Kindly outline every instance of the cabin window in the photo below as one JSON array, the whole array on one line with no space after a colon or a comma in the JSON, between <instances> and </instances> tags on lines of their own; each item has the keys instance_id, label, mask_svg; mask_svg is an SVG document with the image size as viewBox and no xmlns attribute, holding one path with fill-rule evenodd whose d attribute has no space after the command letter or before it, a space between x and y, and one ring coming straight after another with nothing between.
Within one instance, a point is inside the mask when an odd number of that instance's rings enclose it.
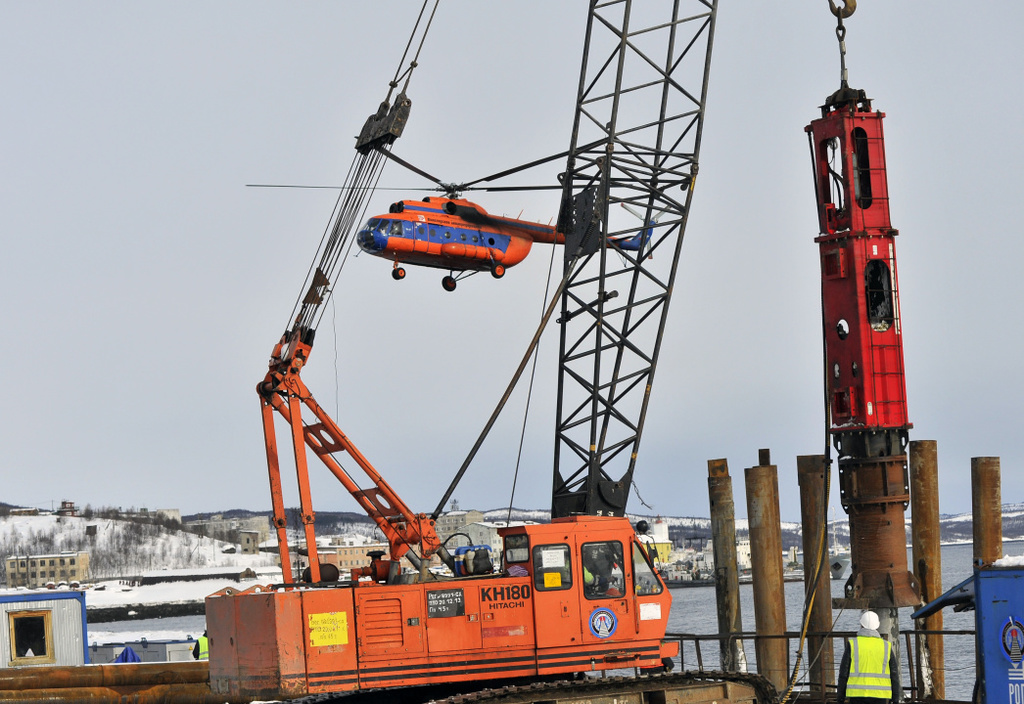
<instances>
[{"instance_id":1,"label":"cabin window","mask_svg":"<svg viewBox=\"0 0 1024 704\"><path fill-rule=\"evenodd\" d=\"M854 193L858 206L863 209L867 209L872 205L871 170L869 154L869 142L866 131L860 127L856 127L852 133L854 150L853 151Z\"/></svg>"},{"instance_id":2,"label":"cabin window","mask_svg":"<svg viewBox=\"0 0 1024 704\"><path fill-rule=\"evenodd\" d=\"M444 236L445 239L449 239L451 238L451 234L450 231L445 231Z\"/></svg>"},{"instance_id":3,"label":"cabin window","mask_svg":"<svg viewBox=\"0 0 1024 704\"><path fill-rule=\"evenodd\" d=\"M426 238L427 232L426 226L422 224L418 224L416 227L416 234L418 239Z\"/></svg>"},{"instance_id":4,"label":"cabin window","mask_svg":"<svg viewBox=\"0 0 1024 704\"><path fill-rule=\"evenodd\" d=\"M614 541L583 544L581 551L584 589L584 595L589 599L599 599L622 598L625 594L623 550L621 542Z\"/></svg>"},{"instance_id":5,"label":"cabin window","mask_svg":"<svg viewBox=\"0 0 1024 704\"><path fill-rule=\"evenodd\" d=\"M564 544L534 546L533 553L535 588L540 591L565 590L572 587L571 555L569 546Z\"/></svg>"},{"instance_id":6,"label":"cabin window","mask_svg":"<svg viewBox=\"0 0 1024 704\"><path fill-rule=\"evenodd\" d=\"M396 220L391 222L390 233L388 233L392 236L402 236L403 234L402 221Z\"/></svg>"},{"instance_id":7,"label":"cabin window","mask_svg":"<svg viewBox=\"0 0 1024 704\"><path fill-rule=\"evenodd\" d=\"M9 612L9 626L11 649L11 664L16 666L52 663L56 661L52 645L52 610Z\"/></svg>"},{"instance_id":8,"label":"cabin window","mask_svg":"<svg viewBox=\"0 0 1024 704\"><path fill-rule=\"evenodd\" d=\"M635 592L638 596L660 594L663 589L662 583L656 576L647 553L639 543L633 543L633 578Z\"/></svg>"},{"instance_id":9,"label":"cabin window","mask_svg":"<svg viewBox=\"0 0 1024 704\"><path fill-rule=\"evenodd\" d=\"M874 331L881 332L887 331L894 321L894 313L891 272L885 261L881 260L870 260L865 267L865 290L869 323Z\"/></svg>"},{"instance_id":10,"label":"cabin window","mask_svg":"<svg viewBox=\"0 0 1024 704\"><path fill-rule=\"evenodd\" d=\"M477 243L478 241L478 236L474 234L474 235L471 236L471 240L473 243Z\"/></svg>"},{"instance_id":11,"label":"cabin window","mask_svg":"<svg viewBox=\"0 0 1024 704\"><path fill-rule=\"evenodd\" d=\"M465 232L461 232L460 234L460 238L462 241L466 241L467 237Z\"/></svg>"},{"instance_id":12,"label":"cabin window","mask_svg":"<svg viewBox=\"0 0 1024 704\"><path fill-rule=\"evenodd\" d=\"M515 563L524 563L529 561L529 539L527 535L523 534L505 536L504 543L505 549L504 556L506 564Z\"/></svg>"},{"instance_id":13,"label":"cabin window","mask_svg":"<svg viewBox=\"0 0 1024 704\"><path fill-rule=\"evenodd\" d=\"M437 231L436 228L432 227L430 229L430 238L433 239L439 239L439 236Z\"/></svg>"}]
</instances>

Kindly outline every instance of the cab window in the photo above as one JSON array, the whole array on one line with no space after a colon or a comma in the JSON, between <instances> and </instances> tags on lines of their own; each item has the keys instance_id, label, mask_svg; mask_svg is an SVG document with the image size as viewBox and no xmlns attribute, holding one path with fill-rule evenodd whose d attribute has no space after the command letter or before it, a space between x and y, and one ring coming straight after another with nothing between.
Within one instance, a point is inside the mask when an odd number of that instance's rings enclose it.
<instances>
[{"instance_id":1,"label":"cab window","mask_svg":"<svg viewBox=\"0 0 1024 704\"><path fill-rule=\"evenodd\" d=\"M625 596L624 564L622 543L618 541L604 541L606 542L587 543L582 546L581 557L583 573L584 595L589 599L603 599L620 598Z\"/></svg>"},{"instance_id":2,"label":"cab window","mask_svg":"<svg viewBox=\"0 0 1024 704\"><path fill-rule=\"evenodd\" d=\"M505 551L504 556L506 564L515 563L524 563L529 561L529 539L527 535L523 534L517 534L515 535L506 535L504 541Z\"/></svg>"},{"instance_id":3,"label":"cab window","mask_svg":"<svg viewBox=\"0 0 1024 704\"><path fill-rule=\"evenodd\" d=\"M635 594L639 596L659 594L663 591L662 583L658 579L650 562L646 550L638 543L633 543L633 575Z\"/></svg>"},{"instance_id":4,"label":"cab window","mask_svg":"<svg viewBox=\"0 0 1024 704\"><path fill-rule=\"evenodd\" d=\"M402 221L396 220L391 222L390 233L388 233L392 236L402 236L403 232Z\"/></svg>"},{"instance_id":5,"label":"cab window","mask_svg":"<svg viewBox=\"0 0 1024 704\"><path fill-rule=\"evenodd\" d=\"M572 577L570 547L565 544L535 546L533 550L533 560L535 584L535 588L540 591L559 590L565 590L572 587Z\"/></svg>"},{"instance_id":6,"label":"cab window","mask_svg":"<svg viewBox=\"0 0 1024 704\"><path fill-rule=\"evenodd\" d=\"M380 222L379 218L371 218L367 223L365 229L371 231L377 227Z\"/></svg>"}]
</instances>

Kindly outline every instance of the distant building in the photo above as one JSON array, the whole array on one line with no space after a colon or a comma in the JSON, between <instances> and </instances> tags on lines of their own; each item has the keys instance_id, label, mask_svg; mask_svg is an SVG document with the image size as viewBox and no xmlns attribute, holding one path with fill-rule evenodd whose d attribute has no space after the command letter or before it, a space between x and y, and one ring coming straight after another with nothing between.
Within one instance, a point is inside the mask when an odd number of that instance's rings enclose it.
<instances>
[{"instance_id":1,"label":"distant building","mask_svg":"<svg viewBox=\"0 0 1024 704\"><path fill-rule=\"evenodd\" d=\"M66 500L62 500L60 508L56 512L57 515L64 516L78 516L79 514L77 507L73 501Z\"/></svg>"},{"instance_id":2,"label":"distant building","mask_svg":"<svg viewBox=\"0 0 1024 704\"><path fill-rule=\"evenodd\" d=\"M241 554L259 554L260 537L258 531L240 531L239 534Z\"/></svg>"},{"instance_id":3,"label":"distant building","mask_svg":"<svg viewBox=\"0 0 1024 704\"><path fill-rule=\"evenodd\" d=\"M75 591L46 591L40 592L26 592L0 593L0 622L6 626L0 629L0 661L7 667L17 667L47 665L54 666L79 666L88 663L85 593Z\"/></svg>"},{"instance_id":4,"label":"distant building","mask_svg":"<svg viewBox=\"0 0 1024 704\"><path fill-rule=\"evenodd\" d=\"M480 521L464 526L463 530L469 537L470 543L463 542L462 545L489 545L492 553L491 558L497 568L502 562L503 541L497 530L508 526L518 526L536 524L532 521L513 521L509 522L501 521L492 522Z\"/></svg>"},{"instance_id":5,"label":"distant building","mask_svg":"<svg viewBox=\"0 0 1024 704\"><path fill-rule=\"evenodd\" d=\"M465 536L451 537L457 533L465 533L465 526L483 521L485 515L479 510L468 510L464 511L457 508L458 504L452 501L452 510L439 516L435 524L435 530L442 543L445 543L449 551L453 551L458 547L471 544Z\"/></svg>"},{"instance_id":6,"label":"distant building","mask_svg":"<svg viewBox=\"0 0 1024 704\"><path fill-rule=\"evenodd\" d=\"M69 582L86 582L89 577L89 552L64 552L59 554L16 556L6 557L7 571L7 582L9 587L22 587L35 588L45 586L49 583Z\"/></svg>"},{"instance_id":7,"label":"distant building","mask_svg":"<svg viewBox=\"0 0 1024 704\"><path fill-rule=\"evenodd\" d=\"M269 516L257 516L233 518L223 518L221 514L214 514L210 518L184 522L184 527L193 532L201 533L209 537L221 539L226 538L232 531L253 531L259 534L258 543L266 541L271 535Z\"/></svg>"},{"instance_id":8,"label":"distant building","mask_svg":"<svg viewBox=\"0 0 1024 704\"><path fill-rule=\"evenodd\" d=\"M169 521L175 521L181 524L181 514L180 509L172 508L166 508L164 509L154 509L153 514L159 518L163 518Z\"/></svg>"}]
</instances>

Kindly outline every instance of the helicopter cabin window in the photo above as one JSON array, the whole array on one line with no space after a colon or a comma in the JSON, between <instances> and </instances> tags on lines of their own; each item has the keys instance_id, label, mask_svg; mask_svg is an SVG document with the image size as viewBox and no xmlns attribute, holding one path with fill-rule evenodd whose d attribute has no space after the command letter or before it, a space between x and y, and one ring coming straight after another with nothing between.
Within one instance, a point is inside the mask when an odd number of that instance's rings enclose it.
<instances>
[{"instance_id":1,"label":"helicopter cabin window","mask_svg":"<svg viewBox=\"0 0 1024 704\"><path fill-rule=\"evenodd\" d=\"M505 535L504 544L505 550L504 555L506 564L529 562L529 537L525 534Z\"/></svg>"},{"instance_id":2,"label":"helicopter cabin window","mask_svg":"<svg viewBox=\"0 0 1024 704\"><path fill-rule=\"evenodd\" d=\"M584 588L584 595L589 599L622 598L625 594L623 550L621 542L615 541L604 541L582 545L581 554Z\"/></svg>"},{"instance_id":3,"label":"helicopter cabin window","mask_svg":"<svg viewBox=\"0 0 1024 704\"><path fill-rule=\"evenodd\" d=\"M650 562L650 558L645 549L638 543L633 543L633 577L635 594L639 596L659 594L664 590L662 584L658 579Z\"/></svg>"},{"instance_id":4,"label":"helicopter cabin window","mask_svg":"<svg viewBox=\"0 0 1024 704\"><path fill-rule=\"evenodd\" d=\"M460 238L462 241L466 241L467 237L465 232L464 231L460 233Z\"/></svg>"},{"instance_id":5,"label":"helicopter cabin window","mask_svg":"<svg viewBox=\"0 0 1024 704\"><path fill-rule=\"evenodd\" d=\"M422 224L417 224L415 230L416 228L416 235L417 239L425 239L427 235L427 230L426 226Z\"/></svg>"},{"instance_id":6,"label":"helicopter cabin window","mask_svg":"<svg viewBox=\"0 0 1024 704\"><path fill-rule=\"evenodd\" d=\"M449 239L451 238L451 234L450 231L445 231L444 233L444 237L445 239Z\"/></svg>"},{"instance_id":7,"label":"helicopter cabin window","mask_svg":"<svg viewBox=\"0 0 1024 704\"><path fill-rule=\"evenodd\" d=\"M570 548L564 544L557 545L542 545L533 547L533 556L535 587L539 591L564 590L572 588L572 578Z\"/></svg>"},{"instance_id":8,"label":"helicopter cabin window","mask_svg":"<svg viewBox=\"0 0 1024 704\"><path fill-rule=\"evenodd\" d=\"M392 236L402 236L403 232L402 221L396 220L391 222L390 230L389 234Z\"/></svg>"},{"instance_id":9,"label":"helicopter cabin window","mask_svg":"<svg viewBox=\"0 0 1024 704\"><path fill-rule=\"evenodd\" d=\"M429 235L430 239L439 239L439 235L437 229L433 227L432 226L429 230Z\"/></svg>"},{"instance_id":10,"label":"helicopter cabin window","mask_svg":"<svg viewBox=\"0 0 1024 704\"><path fill-rule=\"evenodd\" d=\"M477 243L479 239L477 235L476 236L475 234L471 236L471 240L473 243Z\"/></svg>"}]
</instances>

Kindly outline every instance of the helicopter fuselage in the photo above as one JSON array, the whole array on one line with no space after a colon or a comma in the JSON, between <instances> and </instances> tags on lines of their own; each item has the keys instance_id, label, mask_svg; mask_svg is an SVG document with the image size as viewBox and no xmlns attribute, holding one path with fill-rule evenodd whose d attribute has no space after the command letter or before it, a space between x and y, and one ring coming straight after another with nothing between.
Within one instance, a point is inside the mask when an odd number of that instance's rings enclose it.
<instances>
[{"instance_id":1,"label":"helicopter fuselage","mask_svg":"<svg viewBox=\"0 0 1024 704\"><path fill-rule=\"evenodd\" d=\"M518 264L528 256L534 242L564 244L564 237L551 226L517 219L491 215L478 205L463 199L429 197L422 200L403 200L392 205L390 214L372 217L357 234L357 243L364 252L394 261L396 266L403 263L459 271L494 271L496 266L507 268Z\"/></svg>"}]
</instances>

